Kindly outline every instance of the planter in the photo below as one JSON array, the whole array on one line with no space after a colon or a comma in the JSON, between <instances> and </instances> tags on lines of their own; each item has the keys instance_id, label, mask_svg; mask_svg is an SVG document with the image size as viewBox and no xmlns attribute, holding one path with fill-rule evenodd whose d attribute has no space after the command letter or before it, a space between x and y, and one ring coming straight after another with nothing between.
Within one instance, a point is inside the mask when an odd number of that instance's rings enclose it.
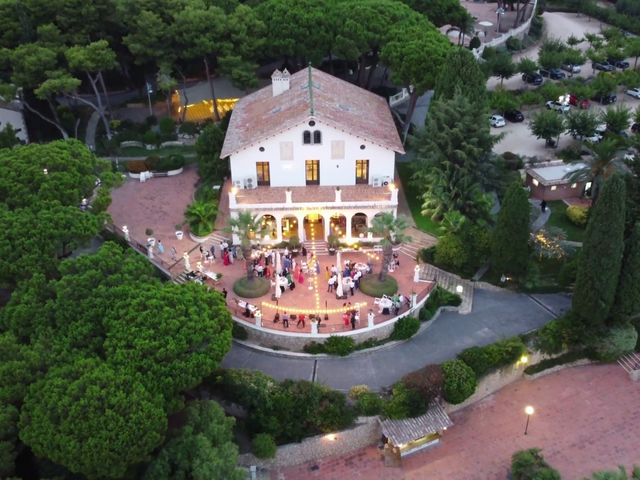
<instances>
[{"instance_id":1,"label":"planter","mask_svg":"<svg viewBox=\"0 0 640 480\"><path fill-rule=\"evenodd\" d=\"M336 252L336 249L331 247L328 250L330 255L335 256Z\"/></svg>"},{"instance_id":2,"label":"planter","mask_svg":"<svg viewBox=\"0 0 640 480\"><path fill-rule=\"evenodd\" d=\"M212 233L210 233L205 236L201 237L194 234L190 231L189 234L190 238L194 241L198 243L202 243L206 242L209 238L211 234Z\"/></svg>"},{"instance_id":3,"label":"planter","mask_svg":"<svg viewBox=\"0 0 640 480\"><path fill-rule=\"evenodd\" d=\"M184 236L184 232L180 230L177 230L175 233L176 237L178 240L182 240Z\"/></svg>"}]
</instances>

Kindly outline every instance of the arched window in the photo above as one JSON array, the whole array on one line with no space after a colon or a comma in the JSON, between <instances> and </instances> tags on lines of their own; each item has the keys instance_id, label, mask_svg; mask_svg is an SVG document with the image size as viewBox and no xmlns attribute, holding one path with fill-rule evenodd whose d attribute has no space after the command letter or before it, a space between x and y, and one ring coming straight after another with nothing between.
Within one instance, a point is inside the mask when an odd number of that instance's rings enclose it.
<instances>
[{"instance_id":1,"label":"arched window","mask_svg":"<svg viewBox=\"0 0 640 480\"><path fill-rule=\"evenodd\" d=\"M321 135L321 131L317 130L316 129L313 133L313 143L316 144L320 144L322 141Z\"/></svg>"},{"instance_id":2,"label":"arched window","mask_svg":"<svg viewBox=\"0 0 640 480\"><path fill-rule=\"evenodd\" d=\"M303 144L311 144L311 132L307 130L306 129L303 133Z\"/></svg>"}]
</instances>

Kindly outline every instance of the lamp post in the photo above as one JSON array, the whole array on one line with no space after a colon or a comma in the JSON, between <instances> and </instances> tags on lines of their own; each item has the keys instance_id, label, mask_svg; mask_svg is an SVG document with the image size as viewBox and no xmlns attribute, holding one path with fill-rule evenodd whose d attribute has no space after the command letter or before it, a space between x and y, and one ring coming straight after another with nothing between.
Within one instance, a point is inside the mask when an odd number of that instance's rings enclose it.
<instances>
[{"instance_id":1,"label":"lamp post","mask_svg":"<svg viewBox=\"0 0 640 480\"><path fill-rule=\"evenodd\" d=\"M502 15L506 14L505 13L505 10L501 7L500 7L496 10L497 20L497 27L496 32L499 33L500 33L500 23Z\"/></svg>"},{"instance_id":2,"label":"lamp post","mask_svg":"<svg viewBox=\"0 0 640 480\"><path fill-rule=\"evenodd\" d=\"M146 83L146 90L148 98L149 113L151 117L152 115L153 117L153 112L152 107L151 100L150 96L153 91L151 83L147 82Z\"/></svg>"},{"instance_id":3,"label":"lamp post","mask_svg":"<svg viewBox=\"0 0 640 480\"><path fill-rule=\"evenodd\" d=\"M531 406L526 406L525 408L525 412L527 416L526 424L525 426L524 435L527 435L529 422L530 420L531 415L533 415L535 411L533 407Z\"/></svg>"}]
</instances>

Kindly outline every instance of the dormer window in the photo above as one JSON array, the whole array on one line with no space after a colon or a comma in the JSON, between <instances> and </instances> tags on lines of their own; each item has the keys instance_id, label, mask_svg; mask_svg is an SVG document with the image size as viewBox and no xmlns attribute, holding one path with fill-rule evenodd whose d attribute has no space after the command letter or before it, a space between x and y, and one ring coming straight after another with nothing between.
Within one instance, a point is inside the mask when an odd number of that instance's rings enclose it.
<instances>
[{"instance_id":1,"label":"dormer window","mask_svg":"<svg viewBox=\"0 0 640 480\"><path fill-rule=\"evenodd\" d=\"M303 133L303 144L311 144L311 132L307 130L306 129Z\"/></svg>"},{"instance_id":2,"label":"dormer window","mask_svg":"<svg viewBox=\"0 0 640 480\"><path fill-rule=\"evenodd\" d=\"M313 142L314 144L318 144L322 143L322 138L321 131L317 130L316 129L313 133Z\"/></svg>"}]
</instances>

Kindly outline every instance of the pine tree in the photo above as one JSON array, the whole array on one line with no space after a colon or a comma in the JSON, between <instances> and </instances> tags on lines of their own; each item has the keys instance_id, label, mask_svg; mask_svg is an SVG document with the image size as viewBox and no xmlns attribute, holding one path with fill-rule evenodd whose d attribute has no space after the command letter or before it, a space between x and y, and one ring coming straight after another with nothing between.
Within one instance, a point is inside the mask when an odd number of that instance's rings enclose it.
<instances>
[{"instance_id":1,"label":"pine tree","mask_svg":"<svg viewBox=\"0 0 640 480\"><path fill-rule=\"evenodd\" d=\"M483 109L487 99L486 77L472 53L468 49L462 48L452 49L448 54L444 65L436 80L434 98L438 100L453 98L457 90L477 104L481 104Z\"/></svg>"},{"instance_id":2,"label":"pine tree","mask_svg":"<svg viewBox=\"0 0 640 480\"><path fill-rule=\"evenodd\" d=\"M593 208L586 231L585 239L579 261L572 305L578 321L589 330L593 331L605 326L605 322L609 316L616 294L624 248L625 196L625 181L620 175L612 175L605 183L597 203Z\"/></svg>"},{"instance_id":3,"label":"pine tree","mask_svg":"<svg viewBox=\"0 0 640 480\"><path fill-rule=\"evenodd\" d=\"M501 274L506 273L518 276L526 273L529 255L528 241L529 237L529 228L530 208L526 192L522 187L519 182L515 182L507 189L499 215L496 227L493 233L492 246L492 263L494 270Z\"/></svg>"},{"instance_id":4,"label":"pine tree","mask_svg":"<svg viewBox=\"0 0 640 480\"><path fill-rule=\"evenodd\" d=\"M640 318L634 318L640 314L640 223L637 223L634 228L630 237L627 241L623 263L614 308L614 313L616 318L623 321L628 319L632 319L636 325L640 325Z\"/></svg>"}]
</instances>

